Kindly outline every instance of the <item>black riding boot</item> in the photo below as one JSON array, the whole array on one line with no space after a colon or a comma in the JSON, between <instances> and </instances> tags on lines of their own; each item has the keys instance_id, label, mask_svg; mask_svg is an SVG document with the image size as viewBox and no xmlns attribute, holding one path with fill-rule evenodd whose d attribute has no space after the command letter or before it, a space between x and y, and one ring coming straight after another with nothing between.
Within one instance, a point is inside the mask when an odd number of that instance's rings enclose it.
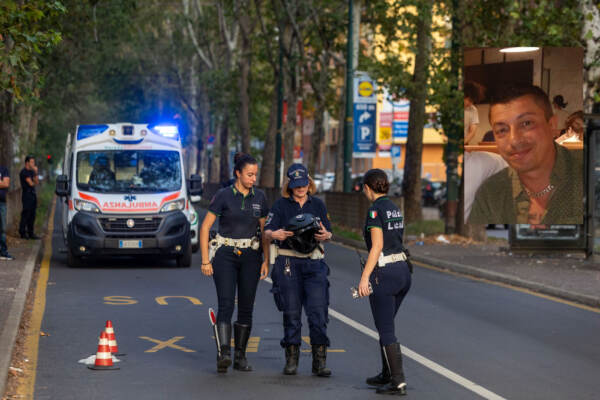
<instances>
[{"instance_id":1,"label":"black riding boot","mask_svg":"<svg viewBox=\"0 0 600 400\"><path fill-rule=\"evenodd\" d=\"M388 363L391 377L389 384L376 390L376 393L382 394L401 395L406 395L406 384L403 370L401 350L399 343L394 343L389 345L384 346L384 354Z\"/></svg>"},{"instance_id":2,"label":"black riding boot","mask_svg":"<svg viewBox=\"0 0 600 400\"><path fill-rule=\"evenodd\" d=\"M380 347L381 356L382 364L382 372L375 376L366 379L366 384L374 386L381 386L389 383L391 378L390 373L384 352L383 347Z\"/></svg>"},{"instance_id":3,"label":"black riding boot","mask_svg":"<svg viewBox=\"0 0 600 400\"><path fill-rule=\"evenodd\" d=\"M232 328L230 323L224 323L222 322L217 324L217 330L220 346L220 354L217 355L217 370L219 373L223 373L227 372L227 368L231 365L231 355L230 350L231 332Z\"/></svg>"},{"instance_id":4,"label":"black riding boot","mask_svg":"<svg viewBox=\"0 0 600 400\"><path fill-rule=\"evenodd\" d=\"M285 349L286 364L283 371L285 375L295 375L297 372L298 363L299 359L299 345L288 345Z\"/></svg>"},{"instance_id":5,"label":"black riding boot","mask_svg":"<svg viewBox=\"0 0 600 400\"><path fill-rule=\"evenodd\" d=\"M331 371L326 368L326 362L327 346L323 344L319 345L312 345L312 354L313 358L312 369L312 373L318 376L323 377L328 377L331 375Z\"/></svg>"},{"instance_id":6,"label":"black riding boot","mask_svg":"<svg viewBox=\"0 0 600 400\"><path fill-rule=\"evenodd\" d=\"M246 349L251 329L251 325L246 325L240 324L236 322L234 325L234 338L235 342L234 361L233 368L237 370L244 371L252 371L252 367L248 363L246 357Z\"/></svg>"}]
</instances>

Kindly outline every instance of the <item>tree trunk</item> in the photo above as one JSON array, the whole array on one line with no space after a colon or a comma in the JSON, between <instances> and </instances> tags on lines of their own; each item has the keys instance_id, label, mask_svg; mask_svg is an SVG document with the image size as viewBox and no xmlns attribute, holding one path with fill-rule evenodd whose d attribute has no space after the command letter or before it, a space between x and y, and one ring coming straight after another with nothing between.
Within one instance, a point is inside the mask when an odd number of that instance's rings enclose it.
<instances>
[{"instance_id":1,"label":"tree trunk","mask_svg":"<svg viewBox=\"0 0 600 400\"><path fill-rule=\"evenodd\" d=\"M345 102L347 101L346 96L346 90L344 86L344 90L342 96L342 106L340 109L338 128L337 143L336 148L335 171L335 177L334 186L333 190L337 192L343 192L344 188L344 151L345 141L344 128L345 122L344 122L346 110Z\"/></svg>"},{"instance_id":2,"label":"tree trunk","mask_svg":"<svg viewBox=\"0 0 600 400\"><path fill-rule=\"evenodd\" d=\"M314 176L315 175L319 161L321 146L324 136L324 115L325 107L321 102L317 102L317 107L314 114L314 128L311 139L311 143L310 158L308 165L309 175Z\"/></svg>"},{"instance_id":3,"label":"tree trunk","mask_svg":"<svg viewBox=\"0 0 600 400\"><path fill-rule=\"evenodd\" d=\"M287 116L283 131L284 131L284 135L283 140L285 153L284 158L284 175L286 170L293 162L295 134L297 120L296 116L297 112L297 108L298 94L296 68L295 66L291 66L288 71L288 75L286 80L287 86L285 91L286 95L287 109Z\"/></svg>"},{"instance_id":4,"label":"tree trunk","mask_svg":"<svg viewBox=\"0 0 600 400\"><path fill-rule=\"evenodd\" d=\"M275 151L277 127L278 95L277 90L274 90L272 94L268 128L265 138L265 143L262 155L263 156L260 174L260 181L259 185L262 187L274 187L275 163ZM278 80L278 74L276 74L274 81L275 82L274 87L276 87Z\"/></svg>"},{"instance_id":5,"label":"tree trunk","mask_svg":"<svg viewBox=\"0 0 600 400\"><path fill-rule=\"evenodd\" d=\"M242 147L242 152L249 154L251 149L250 124L249 110L250 106L250 101L249 86L251 71L251 47L249 35L250 27L249 16L243 12L239 18L240 31L242 32L240 43L240 47L241 53L238 64L239 70L239 95L240 107L238 117L239 129L239 133L241 137Z\"/></svg>"},{"instance_id":6,"label":"tree trunk","mask_svg":"<svg viewBox=\"0 0 600 400\"><path fill-rule=\"evenodd\" d=\"M421 177L423 134L425 119L425 110L427 91L427 82L430 60L432 3L425 0L419 8L419 16L417 24L417 46L413 79L414 84L412 94L409 114L408 135L406 146L406 153L403 186L405 219L408 224L422 219L421 198Z\"/></svg>"},{"instance_id":7,"label":"tree trunk","mask_svg":"<svg viewBox=\"0 0 600 400\"><path fill-rule=\"evenodd\" d=\"M220 150L219 177L219 182L223 183L228 181L231 178L229 174L229 147L228 143L229 133L229 112L225 110L225 115L222 123L220 137Z\"/></svg>"},{"instance_id":8,"label":"tree trunk","mask_svg":"<svg viewBox=\"0 0 600 400\"><path fill-rule=\"evenodd\" d=\"M0 165L10 168L13 158L13 146L12 125L10 121L12 117L13 102L11 93L6 92L0 92Z\"/></svg>"},{"instance_id":9,"label":"tree trunk","mask_svg":"<svg viewBox=\"0 0 600 400\"><path fill-rule=\"evenodd\" d=\"M447 189L446 196L445 231L448 235L457 232L463 232L464 228L464 191L462 179L458 175L459 153L463 143L464 125L453 116L459 104L449 99L450 107L442 105L441 110L451 116L443 119L447 122L445 123L444 130L448 139L444 151L444 158L446 166L446 175ZM461 58L462 54L461 39L462 30L460 24L460 19L461 11L458 0L452 0L452 24L450 57L451 87L452 93L457 93L458 89L458 82L461 66Z\"/></svg>"},{"instance_id":10,"label":"tree trunk","mask_svg":"<svg viewBox=\"0 0 600 400\"><path fill-rule=\"evenodd\" d=\"M594 98L600 87L600 64L597 62L600 57L600 10L596 5L597 1L585 0L581 2L582 13L584 17L582 35L585 43L584 50L584 104L583 109L585 113L592 113L593 107L595 102Z\"/></svg>"}]
</instances>

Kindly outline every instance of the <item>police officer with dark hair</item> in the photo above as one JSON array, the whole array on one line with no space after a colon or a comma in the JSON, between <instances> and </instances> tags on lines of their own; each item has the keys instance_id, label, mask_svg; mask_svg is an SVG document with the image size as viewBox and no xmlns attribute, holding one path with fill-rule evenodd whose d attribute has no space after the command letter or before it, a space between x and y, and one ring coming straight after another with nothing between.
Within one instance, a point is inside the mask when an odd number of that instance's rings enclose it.
<instances>
[{"instance_id":1,"label":"police officer with dark hair","mask_svg":"<svg viewBox=\"0 0 600 400\"><path fill-rule=\"evenodd\" d=\"M208 276L212 275L216 286L218 301L217 328L220 350L217 355L217 372L225 373L231 364L230 346L231 334L231 320L233 313L237 287L238 318L234 325L235 350L233 368L242 371L252 371L248 364L245 353L251 329L253 309L258 281L267 277L269 271L268 260L268 242L263 241L265 260L261 260L261 239L257 234L259 226L263 232L268 209L266 197L262 190L254 188L258 169L256 160L247 154L239 153L235 156L234 173L237 179L233 185L220 189L212 199L200 230L200 240L202 256L202 273ZM209 242L209 230L219 216L219 228L216 237Z\"/></svg>"},{"instance_id":2,"label":"police officer with dark hair","mask_svg":"<svg viewBox=\"0 0 600 400\"><path fill-rule=\"evenodd\" d=\"M369 252L358 288L359 296L368 296L376 327L380 338L382 369L381 373L366 380L367 384L379 387L376 393L387 394L406 394L406 386L400 346L395 336L394 318L411 285L410 265L402 241L404 225L403 217L400 210L387 196L389 185L387 175L381 169L371 169L364 176L363 191L372 204L369 209L364 229L364 238Z\"/></svg>"},{"instance_id":3,"label":"police officer with dark hair","mask_svg":"<svg viewBox=\"0 0 600 400\"><path fill-rule=\"evenodd\" d=\"M329 295L329 284L328 280L329 268L323 259L324 251L320 242L331 239L331 228L325 205L320 199L312 196L317 190L304 165L292 164L287 171L287 181L282 190L282 197L274 203L268 217L264 232L268 239L274 241L270 248L271 263L274 264L272 274L273 286L272 291L278 310L283 312L284 337L280 343L285 350L286 364L283 372L287 375L294 375L297 371L301 338L301 313L304 306L309 325L313 359L311 372L317 376L328 377L332 372L326 368L326 352L330 343L327 334Z\"/></svg>"}]
</instances>

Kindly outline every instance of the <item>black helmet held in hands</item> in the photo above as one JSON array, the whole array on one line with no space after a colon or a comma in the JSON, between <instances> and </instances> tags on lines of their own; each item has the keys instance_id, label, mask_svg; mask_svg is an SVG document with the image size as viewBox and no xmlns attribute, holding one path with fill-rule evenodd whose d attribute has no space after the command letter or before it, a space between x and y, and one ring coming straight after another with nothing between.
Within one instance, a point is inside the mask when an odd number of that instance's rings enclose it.
<instances>
[{"instance_id":1,"label":"black helmet held in hands","mask_svg":"<svg viewBox=\"0 0 600 400\"><path fill-rule=\"evenodd\" d=\"M321 229L320 223L320 219L309 213L300 214L293 217L289 220L285 229L294 233L295 234L284 241L295 251L305 254L311 253L317 247L318 242L314 235Z\"/></svg>"}]
</instances>

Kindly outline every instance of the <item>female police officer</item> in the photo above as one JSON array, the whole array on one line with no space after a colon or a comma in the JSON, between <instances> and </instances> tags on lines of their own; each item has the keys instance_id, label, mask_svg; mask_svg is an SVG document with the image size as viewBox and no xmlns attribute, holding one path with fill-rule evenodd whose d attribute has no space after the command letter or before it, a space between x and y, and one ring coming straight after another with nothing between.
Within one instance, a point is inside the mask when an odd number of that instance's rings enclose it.
<instances>
[{"instance_id":1,"label":"female police officer","mask_svg":"<svg viewBox=\"0 0 600 400\"><path fill-rule=\"evenodd\" d=\"M379 333L383 368L380 374L366 380L369 385L381 386L388 385L377 389L377 393L390 394L406 394L406 387L400 347L395 336L394 318L411 284L411 275L402 243L403 229L403 217L399 209L387 196L389 185L386 173L379 169L371 169L363 177L363 191L372 204L369 209L364 229L364 236L369 253L358 288L359 296L368 296L372 290L369 299L376 327Z\"/></svg>"},{"instance_id":2,"label":"female police officer","mask_svg":"<svg viewBox=\"0 0 600 400\"><path fill-rule=\"evenodd\" d=\"M328 267L323 260L323 249L318 241L329 240L332 235L325 205L320 199L310 196L317 190L304 165L294 164L288 168L287 174L288 180L282 190L282 197L274 203L268 217L265 229L265 235L268 239L277 241L277 246L271 246L271 260L275 260L272 274L273 286L272 290L278 310L283 312L284 336L280 343L285 350L286 362L284 373L288 375L296 375L301 339L301 311L304 306L309 325L313 359L312 368L313 374L326 377L331 375L331 371L326 368L326 353L329 342L326 331L327 327L329 296ZM293 249L287 239L293 236L294 232L284 229L289 226L290 220L317 224L311 236L318 245L309 254Z\"/></svg>"},{"instance_id":3,"label":"female police officer","mask_svg":"<svg viewBox=\"0 0 600 400\"><path fill-rule=\"evenodd\" d=\"M245 352L251 329L253 308L258 281L268 276L268 244L264 240L265 261L261 263L260 240L257 234L259 225L263 231L268 208L264 192L254 188L258 168L256 160L247 154L237 153L235 159L234 172L236 179L233 185L220 189L212 199L201 227L200 238L202 257L202 273L208 276L213 275L218 297L217 334L220 347L217 357L217 372L226 372L231 362L230 350L231 322L234 306L236 287L238 296L238 318L234 326L235 350L233 368L244 371L252 371L247 362ZM220 216L218 233L215 239L209 241L209 231L218 216Z\"/></svg>"}]
</instances>

